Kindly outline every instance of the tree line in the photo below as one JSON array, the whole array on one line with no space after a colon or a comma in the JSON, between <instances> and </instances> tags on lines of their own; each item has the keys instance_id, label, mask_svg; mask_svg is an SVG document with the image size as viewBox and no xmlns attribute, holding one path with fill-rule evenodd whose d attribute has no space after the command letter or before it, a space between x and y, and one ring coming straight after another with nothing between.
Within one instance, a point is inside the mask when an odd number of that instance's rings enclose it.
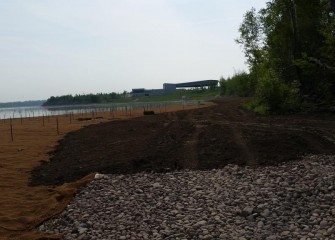
<instances>
[{"instance_id":1,"label":"tree line","mask_svg":"<svg viewBox=\"0 0 335 240\"><path fill-rule=\"evenodd\" d=\"M6 108L23 107L33 107L40 106L45 103L45 100L31 100L29 101L20 101L12 102L0 103L0 108Z\"/></svg>"},{"instance_id":2,"label":"tree line","mask_svg":"<svg viewBox=\"0 0 335 240\"><path fill-rule=\"evenodd\" d=\"M245 55L249 70L248 72L239 72L227 79L221 78L221 94L228 95L253 96L253 101L248 106L257 112L281 112L305 110L314 110L335 105L335 5L334 0L272 0L267 2L265 7L257 11L253 8L245 13L244 17L239 29L239 38L235 41L242 46Z\"/></svg>"},{"instance_id":3,"label":"tree line","mask_svg":"<svg viewBox=\"0 0 335 240\"><path fill-rule=\"evenodd\" d=\"M109 93L87 94L80 94L74 95L74 96L70 94L68 95L56 96L52 96L49 98L47 100L43 105L44 106L52 106L73 105L77 105L92 104L107 103L115 101L115 100L125 98L127 93L125 90L123 93L114 93L116 92Z\"/></svg>"}]
</instances>

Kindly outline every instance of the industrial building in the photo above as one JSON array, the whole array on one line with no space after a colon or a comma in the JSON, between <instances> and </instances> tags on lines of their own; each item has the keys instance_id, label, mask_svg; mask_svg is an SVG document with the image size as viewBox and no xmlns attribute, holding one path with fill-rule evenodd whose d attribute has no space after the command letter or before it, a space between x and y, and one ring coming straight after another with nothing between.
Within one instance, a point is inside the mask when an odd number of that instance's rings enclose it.
<instances>
[{"instance_id":1,"label":"industrial building","mask_svg":"<svg viewBox=\"0 0 335 240\"><path fill-rule=\"evenodd\" d=\"M176 92L177 89L189 88L206 87L217 86L219 81L217 80L200 80L202 81L197 81L181 83L164 83L163 85L163 89L150 89L140 88L132 89L131 93L132 97L153 96L161 95Z\"/></svg>"}]
</instances>

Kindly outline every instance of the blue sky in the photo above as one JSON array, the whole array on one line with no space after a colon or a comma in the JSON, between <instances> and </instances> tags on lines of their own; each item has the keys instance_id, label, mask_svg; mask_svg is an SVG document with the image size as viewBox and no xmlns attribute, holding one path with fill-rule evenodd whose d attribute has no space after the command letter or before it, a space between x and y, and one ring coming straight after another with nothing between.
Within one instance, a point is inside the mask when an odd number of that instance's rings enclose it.
<instances>
[{"instance_id":1,"label":"blue sky","mask_svg":"<svg viewBox=\"0 0 335 240\"><path fill-rule=\"evenodd\" d=\"M164 81L173 83L209 79L218 79L222 76L227 77L237 71L247 69L241 48L234 41L238 36L238 28L245 12L253 7L257 9L265 6L265 0L122 0L0 0L0 102L45 99L51 96L86 93L131 91L132 88L142 87L149 88L161 88Z\"/></svg>"}]
</instances>

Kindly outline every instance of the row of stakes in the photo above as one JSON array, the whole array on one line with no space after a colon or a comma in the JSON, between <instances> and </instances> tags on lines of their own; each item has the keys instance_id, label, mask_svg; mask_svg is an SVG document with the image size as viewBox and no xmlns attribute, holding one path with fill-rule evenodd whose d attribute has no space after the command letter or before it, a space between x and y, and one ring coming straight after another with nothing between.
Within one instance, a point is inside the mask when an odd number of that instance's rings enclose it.
<instances>
[{"instance_id":1,"label":"row of stakes","mask_svg":"<svg viewBox=\"0 0 335 240\"><path fill-rule=\"evenodd\" d=\"M117 110L117 109L121 109L122 112L126 111L126 115L128 110L130 113L132 109L139 109L143 108L143 110L155 108L159 108L161 113L161 107L165 106L165 113L166 111L166 104L162 105L163 104L156 105L158 104L148 104L145 106L140 106L142 107L135 106L127 107L129 106L119 107L118 108L112 107L105 107L99 108L92 110L93 109L86 110L88 109L84 109L77 111L76 110L76 114L83 114L81 115L87 114L93 112L106 112L108 111L113 112ZM35 117L35 113L34 111L27 112L25 112L24 116L20 111L20 117L15 117L15 112L8 118L6 118L6 114L3 115L3 119L5 122L5 120L10 118L14 119L19 118L23 119L28 118L28 119L33 118ZM47 116L64 115L64 112L66 112L66 110L62 111L63 110L55 110L55 114L47 114L49 113L43 114L39 114L36 116ZM36 112L40 113L44 111L45 110L39 110ZM96 110L98 109L102 111L100 111ZM183 107L184 109L184 105L183 103Z\"/></svg>"},{"instance_id":2,"label":"row of stakes","mask_svg":"<svg viewBox=\"0 0 335 240\"><path fill-rule=\"evenodd\" d=\"M11 141L14 142L13 127L13 122L14 118L9 118L10 125L10 129ZM129 108L129 110L127 106L126 107L121 109L123 115L125 113L126 116L132 116L132 108ZM50 119L50 117L53 115L43 115L42 118L42 125L44 128L45 124L45 117L49 123ZM56 131L58 136L60 134L59 127L59 120L57 116L56 119ZM68 114L70 123L72 123L72 121L74 118L74 113L70 113ZM114 108L110 108L109 111L113 118L115 118L115 112L114 114L115 109ZM92 117L91 119L94 119L96 114L99 112L96 109L95 111L91 111ZM143 112L149 111L147 110L153 107L151 105L149 108L149 105L146 107L143 106ZM24 119L21 114L20 120L21 126L23 123L23 119ZM160 112L161 114L161 105L158 106ZM32 119L29 114L28 119L30 121ZM4 117L3 122L6 123L6 119ZM166 113L166 103L165 105L165 109L164 109ZM82 116L86 113L82 112ZM34 119L34 112L32 115ZM183 108L184 110L184 106L183 104ZM88 113L87 111L86 114Z\"/></svg>"}]
</instances>

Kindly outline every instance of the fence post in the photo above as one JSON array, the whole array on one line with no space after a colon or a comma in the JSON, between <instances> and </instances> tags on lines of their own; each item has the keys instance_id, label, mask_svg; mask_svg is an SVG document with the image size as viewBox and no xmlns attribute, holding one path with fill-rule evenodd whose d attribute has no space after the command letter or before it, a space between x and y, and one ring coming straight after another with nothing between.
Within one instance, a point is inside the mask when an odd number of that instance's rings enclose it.
<instances>
[{"instance_id":1,"label":"fence post","mask_svg":"<svg viewBox=\"0 0 335 240\"><path fill-rule=\"evenodd\" d=\"M10 117L10 127L11 137L12 143L14 141L13 136L13 129L12 124L12 120Z\"/></svg>"},{"instance_id":2,"label":"fence post","mask_svg":"<svg viewBox=\"0 0 335 240\"><path fill-rule=\"evenodd\" d=\"M56 119L57 131L57 135L59 135L59 127L58 116Z\"/></svg>"}]
</instances>

